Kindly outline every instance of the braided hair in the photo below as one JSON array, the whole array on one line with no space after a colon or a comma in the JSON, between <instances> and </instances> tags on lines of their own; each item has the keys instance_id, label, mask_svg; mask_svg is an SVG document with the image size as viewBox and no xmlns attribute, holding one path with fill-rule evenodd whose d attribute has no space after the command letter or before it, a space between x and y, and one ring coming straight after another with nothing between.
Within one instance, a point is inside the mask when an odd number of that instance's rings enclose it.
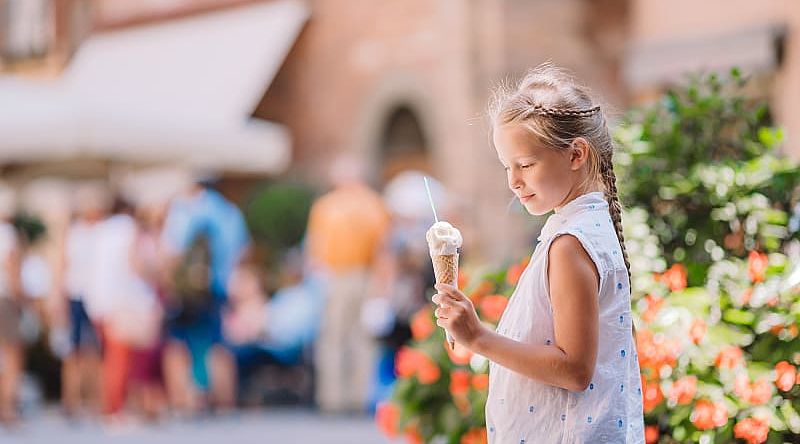
<instances>
[{"instance_id":1,"label":"braided hair","mask_svg":"<svg viewBox=\"0 0 800 444\"><path fill-rule=\"evenodd\" d=\"M493 127L512 124L521 125L527 129L546 146L556 150L565 150L571 147L576 138L582 138L589 144L588 172L586 182L596 183L602 187L609 206L609 211L621 248L625 264L630 278L630 264L624 240L621 212L622 207L618 196L612 158L614 147L605 116L600 107L593 100L587 88L580 85L562 70L547 63L530 70L516 87L501 86L495 92L489 107L489 116Z\"/></svg>"}]
</instances>

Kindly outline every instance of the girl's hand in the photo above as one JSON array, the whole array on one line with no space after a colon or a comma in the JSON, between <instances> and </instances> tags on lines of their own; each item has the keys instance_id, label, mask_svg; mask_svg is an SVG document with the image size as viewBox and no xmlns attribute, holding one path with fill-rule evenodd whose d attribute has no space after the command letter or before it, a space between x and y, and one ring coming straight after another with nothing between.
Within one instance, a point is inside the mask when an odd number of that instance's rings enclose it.
<instances>
[{"instance_id":1,"label":"girl's hand","mask_svg":"<svg viewBox=\"0 0 800 444\"><path fill-rule=\"evenodd\" d=\"M440 306L434 312L437 319L437 325L446 329L457 342L469 348L473 348L473 345L482 333L486 331L478 316L472 303L460 290L453 286L445 284L438 284L434 287L439 291L433 296L432 302Z\"/></svg>"}]
</instances>

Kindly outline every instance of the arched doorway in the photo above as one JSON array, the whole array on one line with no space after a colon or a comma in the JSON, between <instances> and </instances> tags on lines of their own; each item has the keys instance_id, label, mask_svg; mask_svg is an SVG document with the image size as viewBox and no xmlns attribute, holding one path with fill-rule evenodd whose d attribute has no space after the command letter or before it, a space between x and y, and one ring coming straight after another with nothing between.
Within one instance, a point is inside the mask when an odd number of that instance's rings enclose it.
<instances>
[{"instance_id":1,"label":"arched doorway","mask_svg":"<svg viewBox=\"0 0 800 444\"><path fill-rule=\"evenodd\" d=\"M387 183L393 177L400 172L411 169L426 171L430 170L428 155L429 154L428 139L416 114L412 108L407 105L400 105L391 109L386 118L379 140L379 160L382 167L380 181L382 185Z\"/></svg>"}]
</instances>

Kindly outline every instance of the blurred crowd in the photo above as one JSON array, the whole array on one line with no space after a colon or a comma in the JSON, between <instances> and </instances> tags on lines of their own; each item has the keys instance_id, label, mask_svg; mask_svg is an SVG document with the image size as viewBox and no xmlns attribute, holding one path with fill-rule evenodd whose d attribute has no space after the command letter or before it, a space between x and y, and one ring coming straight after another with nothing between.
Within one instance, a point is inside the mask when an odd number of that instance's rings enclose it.
<instances>
[{"instance_id":1,"label":"blurred crowd","mask_svg":"<svg viewBox=\"0 0 800 444\"><path fill-rule=\"evenodd\" d=\"M225 412L242 405L263 404L267 390L294 392L297 402L314 402L321 411L334 414L366 412L387 395L394 378L394 354L411 336L408 319L429 301L433 276L424 235L432 220L420 172L402 173L379 194L363 181L364 172L354 160L343 160L332 166L332 188L313 203L304 242L283 256L278 290L267 292L264 266L257 258L242 211L209 184L199 181L168 200L130 202L95 183L77 187L72 194L71 219L55 249L56 260L46 260L38 245L48 237L46 225L38 232L19 219L15 194L4 186L0 191L0 421L12 425L29 416L21 392L31 385L40 392L54 381L36 380L29 368L34 353L46 353L58 367L54 375L38 372L39 379L58 379L60 410L68 418L100 418L111 423ZM442 201L441 186L433 181L433 194Z\"/></svg>"}]
</instances>

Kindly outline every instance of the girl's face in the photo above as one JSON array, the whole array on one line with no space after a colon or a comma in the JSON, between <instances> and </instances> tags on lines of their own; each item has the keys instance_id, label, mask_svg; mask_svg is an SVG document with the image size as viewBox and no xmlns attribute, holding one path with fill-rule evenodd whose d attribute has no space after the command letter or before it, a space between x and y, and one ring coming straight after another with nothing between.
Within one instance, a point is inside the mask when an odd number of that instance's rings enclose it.
<instances>
[{"instance_id":1,"label":"girl's face","mask_svg":"<svg viewBox=\"0 0 800 444\"><path fill-rule=\"evenodd\" d=\"M531 215L543 215L562 206L571 200L583 193L577 189L585 175L583 171L589 148L585 141L575 144L570 149L560 151L543 146L533 134L522 125L513 125L494 126L493 141L500 161L507 173L508 186Z\"/></svg>"}]
</instances>

